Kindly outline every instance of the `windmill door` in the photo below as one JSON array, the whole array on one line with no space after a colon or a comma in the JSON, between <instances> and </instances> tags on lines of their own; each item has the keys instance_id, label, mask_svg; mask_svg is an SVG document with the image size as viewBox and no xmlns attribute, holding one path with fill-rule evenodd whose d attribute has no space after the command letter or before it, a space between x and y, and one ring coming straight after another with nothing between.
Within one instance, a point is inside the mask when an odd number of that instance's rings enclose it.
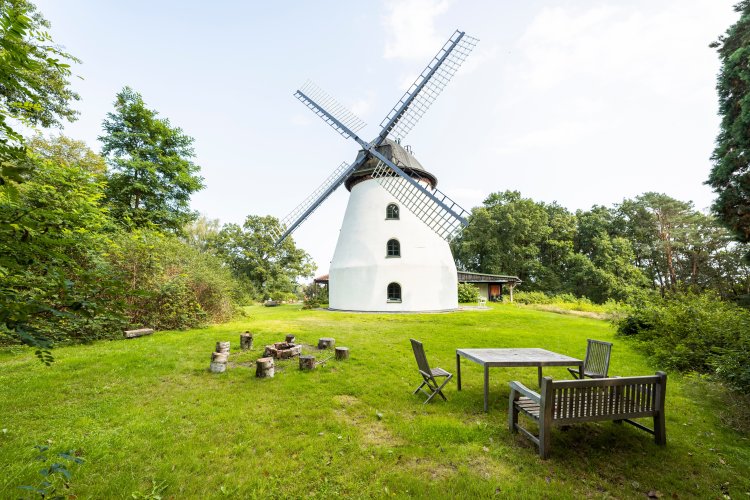
<instances>
[{"instance_id":1,"label":"windmill door","mask_svg":"<svg viewBox=\"0 0 750 500\"><path fill-rule=\"evenodd\" d=\"M489 295L488 299L491 301L497 301L501 300L501 285L497 284L491 284L490 286L489 284L488 295Z\"/></svg>"}]
</instances>

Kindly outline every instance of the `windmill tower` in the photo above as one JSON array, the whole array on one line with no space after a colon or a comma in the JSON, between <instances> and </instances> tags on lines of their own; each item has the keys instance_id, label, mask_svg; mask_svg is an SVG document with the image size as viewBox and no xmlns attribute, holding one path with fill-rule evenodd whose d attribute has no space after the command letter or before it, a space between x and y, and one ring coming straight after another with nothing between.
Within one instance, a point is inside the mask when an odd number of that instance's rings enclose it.
<instances>
[{"instance_id":1,"label":"windmill tower","mask_svg":"<svg viewBox=\"0 0 750 500\"><path fill-rule=\"evenodd\" d=\"M305 200L281 221L282 232L275 236L277 245L290 234L342 183L351 192L329 273L329 306L337 310L409 312L453 310L457 308L457 274L449 243L467 223L468 213L437 188L437 178L423 167L409 149L401 146L401 142L449 82L478 41L462 32L456 31L381 123L381 131L372 141L366 142L356 134L366 124L310 82L295 93L296 97L345 138L354 140L361 147L353 164L343 163Z\"/></svg>"}]
</instances>

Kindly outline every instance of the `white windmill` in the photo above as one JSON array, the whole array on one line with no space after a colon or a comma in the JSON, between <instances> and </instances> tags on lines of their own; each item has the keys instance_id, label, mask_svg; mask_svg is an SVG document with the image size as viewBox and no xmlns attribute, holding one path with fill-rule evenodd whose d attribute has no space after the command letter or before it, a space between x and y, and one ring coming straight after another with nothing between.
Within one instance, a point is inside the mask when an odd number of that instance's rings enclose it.
<instances>
[{"instance_id":1,"label":"white windmill","mask_svg":"<svg viewBox=\"0 0 750 500\"><path fill-rule=\"evenodd\" d=\"M443 311L457 309L457 274L449 243L467 223L467 212L437 188L437 178L426 170L413 155L409 147L401 147L401 142L449 82L479 40L457 30L382 122L380 133L369 143L356 135L366 124L310 82L295 93L296 97L344 137L355 140L361 148L353 164L342 163L323 184L281 221L283 233L276 235L276 245L284 240L342 183L351 192L329 273L329 305L331 309L361 311Z\"/></svg>"}]
</instances>

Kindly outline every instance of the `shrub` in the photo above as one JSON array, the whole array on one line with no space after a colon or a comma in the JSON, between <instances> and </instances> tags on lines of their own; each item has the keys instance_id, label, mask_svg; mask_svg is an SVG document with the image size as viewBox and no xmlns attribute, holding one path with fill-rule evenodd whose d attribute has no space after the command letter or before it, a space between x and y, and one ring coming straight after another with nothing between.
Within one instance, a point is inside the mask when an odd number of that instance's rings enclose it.
<instances>
[{"instance_id":1,"label":"shrub","mask_svg":"<svg viewBox=\"0 0 750 500\"><path fill-rule=\"evenodd\" d=\"M641 304L635 307L616 323L619 334L638 341L660 365L681 371L693 371L701 373L714 373L732 387L745 390L750 389L750 312L723 300L713 293L705 293L700 295L692 294L678 295Z\"/></svg>"},{"instance_id":2,"label":"shrub","mask_svg":"<svg viewBox=\"0 0 750 500\"><path fill-rule=\"evenodd\" d=\"M551 304L553 301L552 297L547 295L543 292L537 291L533 291L529 292L514 292L514 301L521 304Z\"/></svg>"},{"instance_id":3,"label":"shrub","mask_svg":"<svg viewBox=\"0 0 750 500\"><path fill-rule=\"evenodd\" d=\"M458 283L458 303L466 303L477 302L479 298L479 288L471 283Z\"/></svg>"}]
</instances>

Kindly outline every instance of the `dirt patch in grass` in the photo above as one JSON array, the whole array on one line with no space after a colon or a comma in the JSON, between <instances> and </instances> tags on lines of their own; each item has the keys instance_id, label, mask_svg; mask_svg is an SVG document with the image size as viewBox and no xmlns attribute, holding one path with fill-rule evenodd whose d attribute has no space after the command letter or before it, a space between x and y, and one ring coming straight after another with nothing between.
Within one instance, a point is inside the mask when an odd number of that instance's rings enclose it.
<instances>
[{"instance_id":1,"label":"dirt patch in grass","mask_svg":"<svg viewBox=\"0 0 750 500\"><path fill-rule=\"evenodd\" d=\"M400 446L404 444L403 440L393 434L387 427L383 421L379 419L377 411L367 406L354 396L348 395L338 395L333 397L334 402L342 408L334 409L334 412L339 420L353 427L356 427L360 432L362 444L366 446L385 447L391 447Z\"/></svg>"}]
</instances>

